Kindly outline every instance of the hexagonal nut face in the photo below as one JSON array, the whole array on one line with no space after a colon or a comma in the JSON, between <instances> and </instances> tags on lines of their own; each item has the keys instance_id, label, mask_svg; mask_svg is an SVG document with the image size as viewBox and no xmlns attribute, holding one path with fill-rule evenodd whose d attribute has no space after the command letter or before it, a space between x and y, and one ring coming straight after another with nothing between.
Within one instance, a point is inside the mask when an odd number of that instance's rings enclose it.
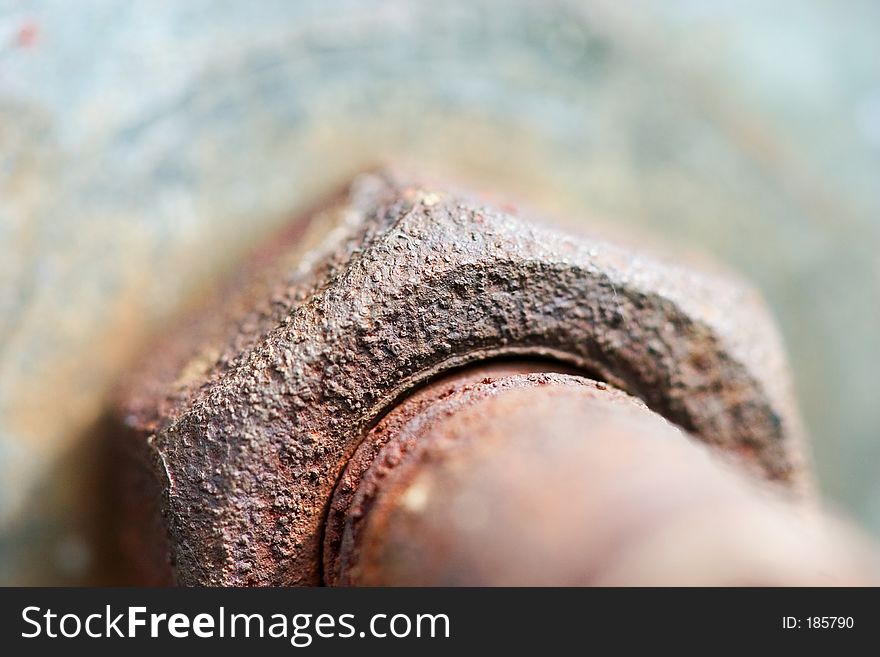
<instances>
[{"instance_id":1,"label":"hexagonal nut face","mask_svg":"<svg viewBox=\"0 0 880 657\"><path fill-rule=\"evenodd\" d=\"M625 390L680 427L755 466L769 479L795 485L804 479L802 443L777 335L756 295L738 282L652 259L603 241L578 237L492 209L472 197L413 182L392 172L359 176L348 189L268 243L227 286L145 358L126 385L120 406L126 429L125 440L144 467L136 479L153 481L131 495L137 527L148 528L141 499L149 489L159 492L163 540L143 538L137 545L156 544L153 581L214 585L311 585L321 583L321 540L328 503L345 464L367 431L401 396L440 373L477 361L509 356L551 358Z\"/></svg>"}]
</instances>

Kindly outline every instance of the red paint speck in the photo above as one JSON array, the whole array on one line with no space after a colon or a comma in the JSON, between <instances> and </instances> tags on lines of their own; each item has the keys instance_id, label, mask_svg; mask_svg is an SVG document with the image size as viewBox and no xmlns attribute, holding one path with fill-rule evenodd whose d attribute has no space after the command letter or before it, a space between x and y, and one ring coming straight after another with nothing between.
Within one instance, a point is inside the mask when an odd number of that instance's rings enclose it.
<instances>
[{"instance_id":1,"label":"red paint speck","mask_svg":"<svg viewBox=\"0 0 880 657\"><path fill-rule=\"evenodd\" d=\"M35 46L39 38L39 27L36 22L30 20L23 23L19 28L16 39L17 45L22 48L29 48Z\"/></svg>"}]
</instances>

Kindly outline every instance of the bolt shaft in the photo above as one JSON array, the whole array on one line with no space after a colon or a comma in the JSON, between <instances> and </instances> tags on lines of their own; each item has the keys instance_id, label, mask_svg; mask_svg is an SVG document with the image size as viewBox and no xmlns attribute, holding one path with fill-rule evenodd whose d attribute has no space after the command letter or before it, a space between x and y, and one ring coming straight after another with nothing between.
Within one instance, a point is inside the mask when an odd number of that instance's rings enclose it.
<instances>
[{"instance_id":1,"label":"bolt shaft","mask_svg":"<svg viewBox=\"0 0 880 657\"><path fill-rule=\"evenodd\" d=\"M580 376L556 373L517 373L509 367L506 371L480 369L433 385L394 409L367 438L371 460L363 457L345 481L353 492L335 507L346 519L327 576L331 583L369 585L839 585L866 583L870 569L846 527L784 499L781 495L624 393Z\"/></svg>"}]
</instances>

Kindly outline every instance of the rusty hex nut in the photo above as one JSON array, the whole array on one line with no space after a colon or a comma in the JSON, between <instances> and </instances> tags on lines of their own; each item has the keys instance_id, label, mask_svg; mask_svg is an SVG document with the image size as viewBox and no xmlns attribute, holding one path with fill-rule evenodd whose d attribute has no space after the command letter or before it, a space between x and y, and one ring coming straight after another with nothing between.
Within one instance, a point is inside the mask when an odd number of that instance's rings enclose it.
<instances>
[{"instance_id":1,"label":"rusty hex nut","mask_svg":"<svg viewBox=\"0 0 880 657\"><path fill-rule=\"evenodd\" d=\"M621 389L693 436L741 458L769 479L795 488L804 481L802 442L777 335L754 291L734 280L651 258L600 240L576 236L493 209L474 197L419 183L391 172L359 176L347 189L270 241L209 301L145 357L126 382L118 406L131 467L127 535L147 579L191 585L313 585L322 583L323 534L333 492L347 463L368 432L396 402L427 381L462 366L498 358L540 358L559 363Z\"/></svg>"}]
</instances>

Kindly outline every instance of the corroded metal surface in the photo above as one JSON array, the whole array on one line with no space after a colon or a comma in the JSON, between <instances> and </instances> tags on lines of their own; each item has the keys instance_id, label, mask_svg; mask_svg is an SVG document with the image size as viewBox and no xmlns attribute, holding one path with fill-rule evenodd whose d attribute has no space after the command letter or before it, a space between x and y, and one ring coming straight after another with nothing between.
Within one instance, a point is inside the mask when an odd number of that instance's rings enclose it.
<instances>
[{"instance_id":1,"label":"corroded metal surface","mask_svg":"<svg viewBox=\"0 0 880 657\"><path fill-rule=\"evenodd\" d=\"M878 253L880 110L878 4L795 0L698 3L617 3L604 0L446 0L342 0L340 9L323 0L141 2L34 0L6 3L0 11L0 446L0 583L123 582L107 573L102 532L91 531L104 500L93 462L101 446L101 420L111 389L149 337L162 331L183 306L290 215L377 159L405 157L593 226L605 220L646 240L651 234L711 255L744 273L767 298L784 332L824 491L876 531L880 528L876 385L880 356L880 282Z\"/></svg>"},{"instance_id":2,"label":"corroded metal surface","mask_svg":"<svg viewBox=\"0 0 880 657\"><path fill-rule=\"evenodd\" d=\"M359 536L362 525L379 492L382 480L404 460L408 451L416 447L416 442L425 436L433 425L474 400L474 389L494 392L496 379L513 375L536 373L560 373L577 374L577 370L549 361L528 361L520 359L514 362L500 361L482 363L447 374L423 387L390 410L367 434L347 463L334 492L329 508L324 531L323 564L324 582L330 585L350 584L349 573L359 551ZM479 387L484 384L494 384L488 389Z\"/></svg>"},{"instance_id":3,"label":"corroded metal surface","mask_svg":"<svg viewBox=\"0 0 880 657\"><path fill-rule=\"evenodd\" d=\"M626 394L580 376L545 372L524 374L480 366L434 384L396 407L368 436L348 466L334 498L325 543L325 578L330 584L359 585L860 585L879 582L876 559L850 528L827 517L792 506L767 487L759 488L735 467Z\"/></svg>"},{"instance_id":4,"label":"corroded metal surface","mask_svg":"<svg viewBox=\"0 0 880 657\"><path fill-rule=\"evenodd\" d=\"M702 439L737 454L773 480L794 484L802 480L801 444L775 333L755 295L734 281L648 258L598 240L575 237L491 208L478 199L384 172L360 177L346 193L275 242L274 252L256 260L244 276L144 361L121 405L131 441L145 448L164 495L163 513L169 532L171 562L177 582L188 584L317 584L321 579L321 539L330 496L343 468L366 432L397 400L423 382L458 366L504 356L549 358L584 371L643 400L651 409ZM315 249L303 250L303 235L314 235Z\"/></svg>"}]
</instances>

